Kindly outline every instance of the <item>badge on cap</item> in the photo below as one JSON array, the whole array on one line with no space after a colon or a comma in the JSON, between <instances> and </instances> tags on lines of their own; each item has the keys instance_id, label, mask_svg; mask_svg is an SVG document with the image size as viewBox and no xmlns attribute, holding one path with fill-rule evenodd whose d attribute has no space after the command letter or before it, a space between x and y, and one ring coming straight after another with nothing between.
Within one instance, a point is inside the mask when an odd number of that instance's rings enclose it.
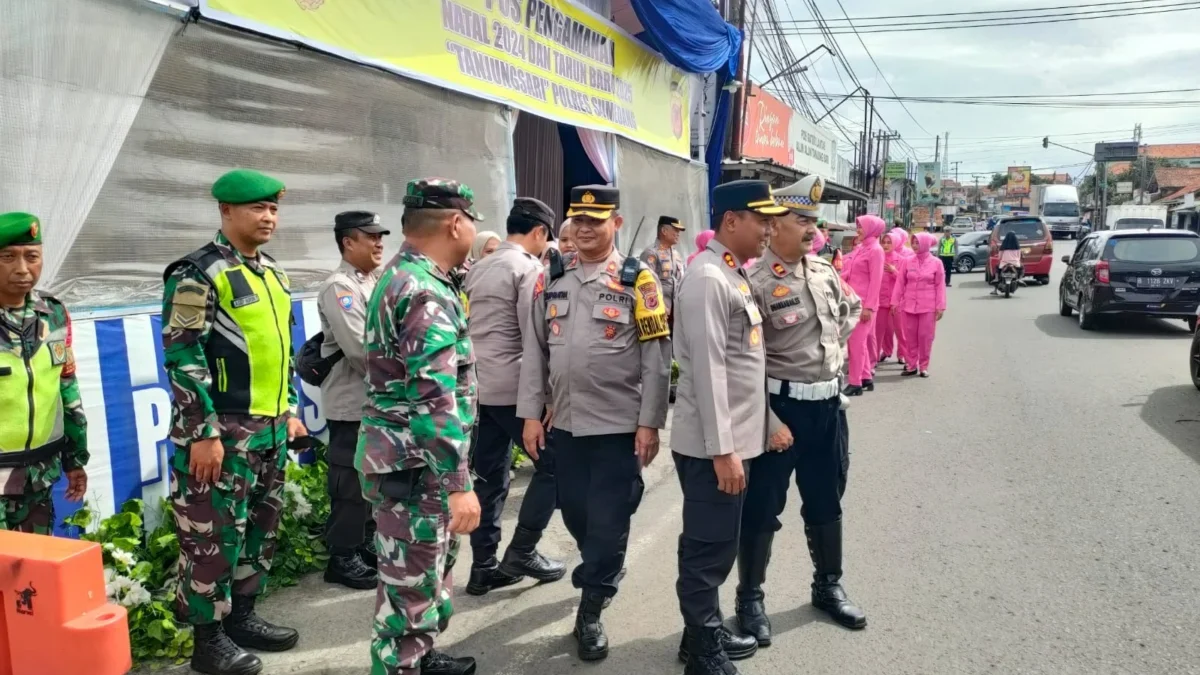
<instances>
[{"instance_id":1,"label":"badge on cap","mask_svg":"<svg viewBox=\"0 0 1200 675\"><path fill-rule=\"evenodd\" d=\"M773 273L778 277L782 277L786 276L787 272L786 268L780 263L776 262L771 267Z\"/></svg>"},{"instance_id":2,"label":"badge on cap","mask_svg":"<svg viewBox=\"0 0 1200 675\"><path fill-rule=\"evenodd\" d=\"M790 289L787 287L782 285L778 285L773 289L772 294L775 297L784 297L790 293Z\"/></svg>"},{"instance_id":3,"label":"badge on cap","mask_svg":"<svg viewBox=\"0 0 1200 675\"><path fill-rule=\"evenodd\" d=\"M36 240L39 235L39 224L36 220L30 224L29 229L29 237Z\"/></svg>"},{"instance_id":4,"label":"badge on cap","mask_svg":"<svg viewBox=\"0 0 1200 675\"><path fill-rule=\"evenodd\" d=\"M580 201L585 204L592 204L596 202L594 195L589 191L583 193L581 197Z\"/></svg>"},{"instance_id":5,"label":"badge on cap","mask_svg":"<svg viewBox=\"0 0 1200 675\"><path fill-rule=\"evenodd\" d=\"M731 253L727 252L723 254L723 260L728 267L732 269L736 269L737 265L735 260Z\"/></svg>"}]
</instances>

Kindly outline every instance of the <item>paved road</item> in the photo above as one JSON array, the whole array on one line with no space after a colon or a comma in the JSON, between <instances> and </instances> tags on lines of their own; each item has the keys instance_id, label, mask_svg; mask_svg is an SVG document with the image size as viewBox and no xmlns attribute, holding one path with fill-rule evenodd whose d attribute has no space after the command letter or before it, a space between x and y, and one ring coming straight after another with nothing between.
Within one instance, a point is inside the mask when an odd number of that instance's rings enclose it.
<instances>
[{"instance_id":1,"label":"paved road","mask_svg":"<svg viewBox=\"0 0 1200 675\"><path fill-rule=\"evenodd\" d=\"M881 369L876 392L856 400L851 410L853 456L846 509L846 587L870 616L867 630L853 634L825 620L808 605L809 564L794 492L766 586L776 634L775 644L739 666L746 675L785 673L1200 673L1200 394L1191 385L1185 368L1190 336L1180 321L1115 322L1094 333L1057 314L1056 286L1026 288L1010 299L990 297L979 273L957 277L934 351L931 380L900 379L895 365ZM681 630L674 590L681 496L668 462L660 460L657 488L649 493L635 521L627 581L605 620L613 644L610 658L597 666L578 662L569 633L577 596L566 582L540 587L523 585L480 600L464 596L444 647L480 659L480 674L507 675L582 673L656 675L682 672L674 656ZM267 673L365 673L373 594L330 590L316 580L267 601L263 613L302 624L303 638L296 652L267 657ZM546 548L571 554L561 523L556 524ZM723 589L723 605L731 614L733 583ZM1069 253L1073 244L1059 241L1057 254Z\"/></svg>"}]
</instances>

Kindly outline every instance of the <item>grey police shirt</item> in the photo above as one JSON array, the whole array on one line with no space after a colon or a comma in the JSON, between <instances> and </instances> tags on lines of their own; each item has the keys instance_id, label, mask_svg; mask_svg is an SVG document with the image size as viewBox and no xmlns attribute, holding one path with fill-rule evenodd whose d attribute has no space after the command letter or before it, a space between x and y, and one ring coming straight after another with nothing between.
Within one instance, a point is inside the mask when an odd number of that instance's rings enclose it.
<instances>
[{"instance_id":1,"label":"grey police shirt","mask_svg":"<svg viewBox=\"0 0 1200 675\"><path fill-rule=\"evenodd\" d=\"M585 270L574 254L564 258L565 275L553 281L545 271L535 280L525 333L517 416L526 419L542 419L544 405L554 408L552 427L580 436L635 432L638 426L661 429L666 425L670 376L669 359L670 344L664 303L656 276L643 264L632 287L619 282L624 257L615 247L606 260Z\"/></svg>"},{"instance_id":2,"label":"grey police shirt","mask_svg":"<svg viewBox=\"0 0 1200 675\"><path fill-rule=\"evenodd\" d=\"M364 274L343 260L319 288L317 306L324 338L321 349L321 356L326 357L339 350L345 355L332 369L321 387L322 411L326 419L338 421L360 421L366 398L365 371L365 309L379 276L377 272Z\"/></svg>"},{"instance_id":3,"label":"grey police shirt","mask_svg":"<svg viewBox=\"0 0 1200 675\"><path fill-rule=\"evenodd\" d=\"M684 272L684 262L682 256L672 247L665 247L660 244L643 249L640 258L658 278L666 304L668 314L673 311L679 284Z\"/></svg>"},{"instance_id":4,"label":"grey police shirt","mask_svg":"<svg viewBox=\"0 0 1200 675\"><path fill-rule=\"evenodd\" d=\"M723 245L714 240L692 262L685 272L677 299L676 333L673 339L679 374L670 445L673 452L692 457L703 458L735 453L745 461L763 453L766 445L766 424L768 403L762 313L754 298L742 263Z\"/></svg>"},{"instance_id":5,"label":"grey police shirt","mask_svg":"<svg viewBox=\"0 0 1200 675\"><path fill-rule=\"evenodd\" d=\"M523 349L522 324L527 319L534 283L543 267L540 261L518 244L505 241L490 255L474 263L466 276L464 287L469 303L470 313L468 329L475 351L479 404L492 406L514 406L517 402Z\"/></svg>"}]
</instances>

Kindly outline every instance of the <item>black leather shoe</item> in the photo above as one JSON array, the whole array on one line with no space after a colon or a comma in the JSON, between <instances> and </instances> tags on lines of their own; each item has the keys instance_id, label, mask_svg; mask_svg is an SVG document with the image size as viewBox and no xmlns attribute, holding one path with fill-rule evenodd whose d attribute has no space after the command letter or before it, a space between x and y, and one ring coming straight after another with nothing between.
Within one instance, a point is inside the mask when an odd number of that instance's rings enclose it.
<instances>
[{"instance_id":1,"label":"black leather shoe","mask_svg":"<svg viewBox=\"0 0 1200 675\"><path fill-rule=\"evenodd\" d=\"M902 377L909 377L917 375L918 371L914 369L908 369L907 366L901 374Z\"/></svg>"},{"instance_id":2,"label":"black leather shoe","mask_svg":"<svg viewBox=\"0 0 1200 675\"><path fill-rule=\"evenodd\" d=\"M262 671L263 665L258 657L242 649L226 635L220 623L194 626L194 649L190 664L193 670L208 675L257 675Z\"/></svg>"},{"instance_id":3,"label":"black leather shoe","mask_svg":"<svg viewBox=\"0 0 1200 675\"><path fill-rule=\"evenodd\" d=\"M872 379L865 379L862 384L862 389L867 392L874 391L875 387L874 383Z\"/></svg>"},{"instance_id":4,"label":"black leather shoe","mask_svg":"<svg viewBox=\"0 0 1200 675\"><path fill-rule=\"evenodd\" d=\"M841 520L818 526L806 526L805 530L810 553L815 569L812 587L812 602L813 606L828 613L833 620L843 626L852 629L863 629L867 624L865 613L851 602L840 583L842 572L842 535Z\"/></svg>"},{"instance_id":5,"label":"black leather shoe","mask_svg":"<svg viewBox=\"0 0 1200 675\"><path fill-rule=\"evenodd\" d=\"M762 588L770 558L774 533L770 532L754 534L743 532L740 539L737 562L739 579L735 604L736 618L739 628L744 634L754 637L759 646L765 647L771 645L771 624L765 610L764 595ZM730 658L736 658L731 653Z\"/></svg>"},{"instance_id":6,"label":"black leather shoe","mask_svg":"<svg viewBox=\"0 0 1200 675\"><path fill-rule=\"evenodd\" d=\"M684 675L739 675L739 671L722 648L717 629L689 627L685 629L684 639L688 647L688 656L685 668Z\"/></svg>"},{"instance_id":7,"label":"black leather shoe","mask_svg":"<svg viewBox=\"0 0 1200 675\"><path fill-rule=\"evenodd\" d=\"M752 657L758 650L759 644L755 637L747 635L740 635L734 633L724 626L716 628L716 638L730 661L742 660ZM690 656L690 647L686 635L681 641L678 653L679 660L686 663Z\"/></svg>"},{"instance_id":8,"label":"black leather shoe","mask_svg":"<svg viewBox=\"0 0 1200 675\"><path fill-rule=\"evenodd\" d=\"M339 584L352 589L361 590L375 589L377 587L378 579L376 570L366 565L357 554L331 556L324 574L324 580L329 583Z\"/></svg>"},{"instance_id":9,"label":"black leather shoe","mask_svg":"<svg viewBox=\"0 0 1200 675\"><path fill-rule=\"evenodd\" d=\"M628 568L622 567L618 573L615 580L615 584L619 585L626 576ZM603 604L603 609L608 609L613 601L613 597L605 597Z\"/></svg>"},{"instance_id":10,"label":"black leather shoe","mask_svg":"<svg viewBox=\"0 0 1200 675\"><path fill-rule=\"evenodd\" d=\"M604 597L595 593L584 593L577 614L573 634L578 642L577 654L581 660L588 661L602 660L608 656L608 640L600 617L603 606Z\"/></svg>"},{"instance_id":11,"label":"black leather shoe","mask_svg":"<svg viewBox=\"0 0 1200 675\"><path fill-rule=\"evenodd\" d=\"M223 622L224 631L232 641L240 647L271 652L280 652L290 650L297 644L299 635L295 629L278 626L268 622L257 615L254 610L256 598L252 596L233 596L232 612Z\"/></svg>"},{"instance_id":12,"label":"black leather shoe","mask_svg":"<svg viewBox=\"0 0 1200 675\"><path fill-rule=\"evenodd\" d=\"M467 593L474 596L484 595L493 590L517 584L523 580L523 576L516 576L505 573L493 557L480 564L472 564L469 580L466 589Z\"/></svg>"},{"instance_id":13,"label":"black leather shoe","mask_svg":"<svg viewBox=\"0 0 1200 675\"><path fill-rule=\"evenodd\" d=\"M864 390L862 386L848 385L842 392L843 395L848 396L861 396Z\"/></svg>"},{"instance_id":14,"label":"black leather shoe","mask_svg":"<svg viewBox=\"0 0 1200 675\"><path fill-rule=\"evenodd\" d=\"M545 583L560 580L566 574L566 565L559 561L548 559L535 549L542 533L518 526L500 564L500 570L503 574L514 577L527 576L539 582Z\"/></svg>"},{"instance_id":15,"label":"black leather shoe","mask_svg":"<svg viewBox=\"0 0 1200 675\"><path fill-rule=\"evenodd\" d=\"M422 675L473 675L476 671L476 663L473 657L460 657L456 658L435 650L431 650L422 657L420 664L420 671Z\"/></svg>"},{"instance_id":16,"label":"black leather shoe","mask_svg":"<svg viewBox=\"0 0 1200 675\"><path fill-rule=\"evenodd\" d=\"M377 570L378 564L378 557L373 538L370 538L361 546L356 550L359 557L366 566Z\"/></svg>"}]
</instances>

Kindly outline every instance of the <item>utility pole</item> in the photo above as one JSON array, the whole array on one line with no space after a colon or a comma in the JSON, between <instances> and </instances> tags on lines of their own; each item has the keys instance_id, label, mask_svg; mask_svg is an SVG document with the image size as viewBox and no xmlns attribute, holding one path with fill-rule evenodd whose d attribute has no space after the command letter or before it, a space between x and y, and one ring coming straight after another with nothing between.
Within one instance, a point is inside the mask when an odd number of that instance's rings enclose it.
<instances>
[{"instance_id":1,"label":"utility pole","mask_svg":"<svg viewBox=\"0 0 1200 675\"><path fill-rule=\"evenodd\" d=\"M935 140L935 154L934 163L938 163L940 159L940 150L941 136L937 136Z\"/></svg>"},{"instance_id":2,"label":"utility pole","mask_svg":"<svg viewBox=\"0 0 1200 675\"><path fill-rule=\"evenodd\" d=\"M948 175L950 166L949 156L949 133L948 130L945 134L945 141L942 148L943 160L942 175Z\"/></svg>"},{"instance_id":3,"label":"utility pole","mask_svg":"<svg viewBox=\"0 0 1200 675\"><path fill-rule=\"evenodd\" d=\"M980 190L979 185L979 175L975 173L974 177L975 187L975 191L976 213L982 213L981 202Z\"/></svg>"},{"instance_id":4,"label":"utility pole","mask_svg":"<svg viewBox=\"0 0 1200 675\"><path fill-rule=\"evenodd\" d=\"M1142 128L1142 123L1135 124L1134 135L1134 139L1138 144L1139 159L1141 166L1138 177L1138 196L1136 202L1138 204L1144 203L1145 197L1147 166L1148 156L1141 150Z\"/></svg>"},{"instance_id":5,"label":"utility pole","mask_svg":"<svg viewBox=\"0 0 1200 675\"><path fill-rule=\"evenodd\" d=\"M955 182L958 183L959 175L958 167L963 162L959 161L950 162L950 164L953 165L954 169Z\"/></svg>"}]
</instances>

